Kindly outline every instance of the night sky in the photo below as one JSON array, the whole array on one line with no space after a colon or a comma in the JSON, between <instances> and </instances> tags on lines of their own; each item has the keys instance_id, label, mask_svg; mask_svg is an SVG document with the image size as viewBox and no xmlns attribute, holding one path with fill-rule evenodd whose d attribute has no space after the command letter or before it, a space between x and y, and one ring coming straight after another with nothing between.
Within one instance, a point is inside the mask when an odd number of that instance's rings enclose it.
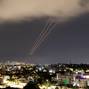
<instances>
[{"instance_id":1,"label":"night sky","mask_svg":"<svg viewBox=\"0 0 89 89\"><path fill-rule=\"evenodd\" d=\"M0 0L0 62L15 61L30 63L40 64L61 63L89 63L89 0ZM32 50L32 46L34 49L34 43L39 36L48 21L50 22L49 25L53 20L53 23L57 23L53 30L51 32L37 49L31 55Z\"/></svg>"},{"instance_id":2,"label":"night sky","mask_svg":"<svg viewBox=\"0 0 89 89\"><path fill-rule=\"evenodd\" d=\"M89 63L89 16L88 12L87 14L82 15L74 18L69 21L64 22L60 23L60 22L56 25L54 29L51 33L40 46L31 57L29 54L30 50L33 45L34 40L36 40L36 39L39 35L45 25L47 21L47 19L42 18L34 19L31 21L11 22L13 23L9 22L8 22L0 24L0 56L1 62L8 61L8 60L13 61L22 61L32 63L39 63L43 64L48 63L46 64L53 63L70 63L68 62L75 63Z\"/></svg>"}]
</instances>

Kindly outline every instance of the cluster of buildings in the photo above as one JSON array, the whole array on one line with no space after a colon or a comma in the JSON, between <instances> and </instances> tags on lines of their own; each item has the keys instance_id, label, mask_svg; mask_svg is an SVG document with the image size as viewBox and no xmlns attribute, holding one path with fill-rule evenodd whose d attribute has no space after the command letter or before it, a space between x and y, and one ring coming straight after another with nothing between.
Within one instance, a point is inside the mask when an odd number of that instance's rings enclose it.
<instances>
[{"instance_id":1,"label":"cluster of buildings","mask_svg":"<svg viewBox=\"0 0 89 89\"><path fill-rule=\"evenodd\" d=\"M89 65L87 64L61 64L41 65L29 64L21 63L17 63L13 62L15 63L0 64L0 88L4 88L9 86L12 87L21 89L26 86L26 84L30 81L34 82L39 85L40 88L43 89L49 88L51 89L55 89L56 87L60 88L58 87L67 87L71 89L73 87L78 87L84 89L85 87L89 87Z\"/></svg>"}]
</instances>

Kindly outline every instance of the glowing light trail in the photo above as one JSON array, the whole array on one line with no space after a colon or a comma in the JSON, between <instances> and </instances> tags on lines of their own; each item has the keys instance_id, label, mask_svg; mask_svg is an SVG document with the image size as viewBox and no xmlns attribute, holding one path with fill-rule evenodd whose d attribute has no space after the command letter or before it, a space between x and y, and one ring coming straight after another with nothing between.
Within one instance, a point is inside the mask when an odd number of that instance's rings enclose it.
<instances>
[{"instance_id":1,"label":"glowing light trail","mask_svg":"<svg viewBox=\"0 0 89 89\"><path fill-rule=\"evenodd\" d=\"M38 46L43 39L44 37L47 33L49 29L46 29L45 29L43 33L40 37L37 42L32 49L32 51ZM52 25L50 23L49 26L46 28L48 28Z\"/></svg>"},{"instance_id":2,"label":"glowing light trail","mask_svg":"<svg viewBox=\"0 0 89 89\"><path fill-rule=\"evenodd\" d=\"M32 48L30 54L31 55L38 49L36 48L40 48L39 47L45 39L46 39L53 29L55 27L56 23L51 22L50 24L49 21L48 21L46 25L40 34L35 42L35 43Z\"/></svg>"},{"instance_id":3,"label":"glowing light trail","mask_svg":"<svg viewBox=\"0 0 89 89\"><path fill-rule=\"evenodd\" d=\"M40 33L40 34L34 42L33 46L31 50L33 50L35 46L39 43L39 41L42 37L42 36L44 33L46 29L46 28L49 24L49 20L48 20L45 26L41 32Z\"/></svg>"}]
</instances>

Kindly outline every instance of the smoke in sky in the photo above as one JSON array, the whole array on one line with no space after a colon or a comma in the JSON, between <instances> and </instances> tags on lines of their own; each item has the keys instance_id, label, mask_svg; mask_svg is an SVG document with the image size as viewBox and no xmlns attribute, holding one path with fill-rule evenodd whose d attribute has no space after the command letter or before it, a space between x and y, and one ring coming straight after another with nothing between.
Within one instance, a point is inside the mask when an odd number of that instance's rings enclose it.
<instances>
[{"instance_id":1,"label":"smoke in sky","mask_svg":"<svg viewBox=\"0 0 89 89\"><path fill-rule=\"evenodd\" d=\"M14 20L12 21L16 20L20 20L29 19L27 18L31 19L33 17L38 17L49 16L63 18L67 18L72 16L76 16L80 14L85 13L89 11L89 5L88 0L0 0L0 21L8 21L12 20L10 21Z\"/></svg>"}]
</instances>

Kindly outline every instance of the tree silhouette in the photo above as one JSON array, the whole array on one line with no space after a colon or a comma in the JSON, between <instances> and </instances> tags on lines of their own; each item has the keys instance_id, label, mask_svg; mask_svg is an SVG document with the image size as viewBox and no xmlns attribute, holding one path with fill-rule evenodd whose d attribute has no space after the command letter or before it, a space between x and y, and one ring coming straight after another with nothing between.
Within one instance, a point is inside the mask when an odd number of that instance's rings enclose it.
<instances>
[{"instance_id":1,"label":"tree silhouette","mask_svg":"<svg viewBox=\"0 0 89 89\"><path fill-rule=\"evenodd\" d=\"M31 81L22 89L40 89L38 85L35 83Z\"/></svg>"}]
</instances>

